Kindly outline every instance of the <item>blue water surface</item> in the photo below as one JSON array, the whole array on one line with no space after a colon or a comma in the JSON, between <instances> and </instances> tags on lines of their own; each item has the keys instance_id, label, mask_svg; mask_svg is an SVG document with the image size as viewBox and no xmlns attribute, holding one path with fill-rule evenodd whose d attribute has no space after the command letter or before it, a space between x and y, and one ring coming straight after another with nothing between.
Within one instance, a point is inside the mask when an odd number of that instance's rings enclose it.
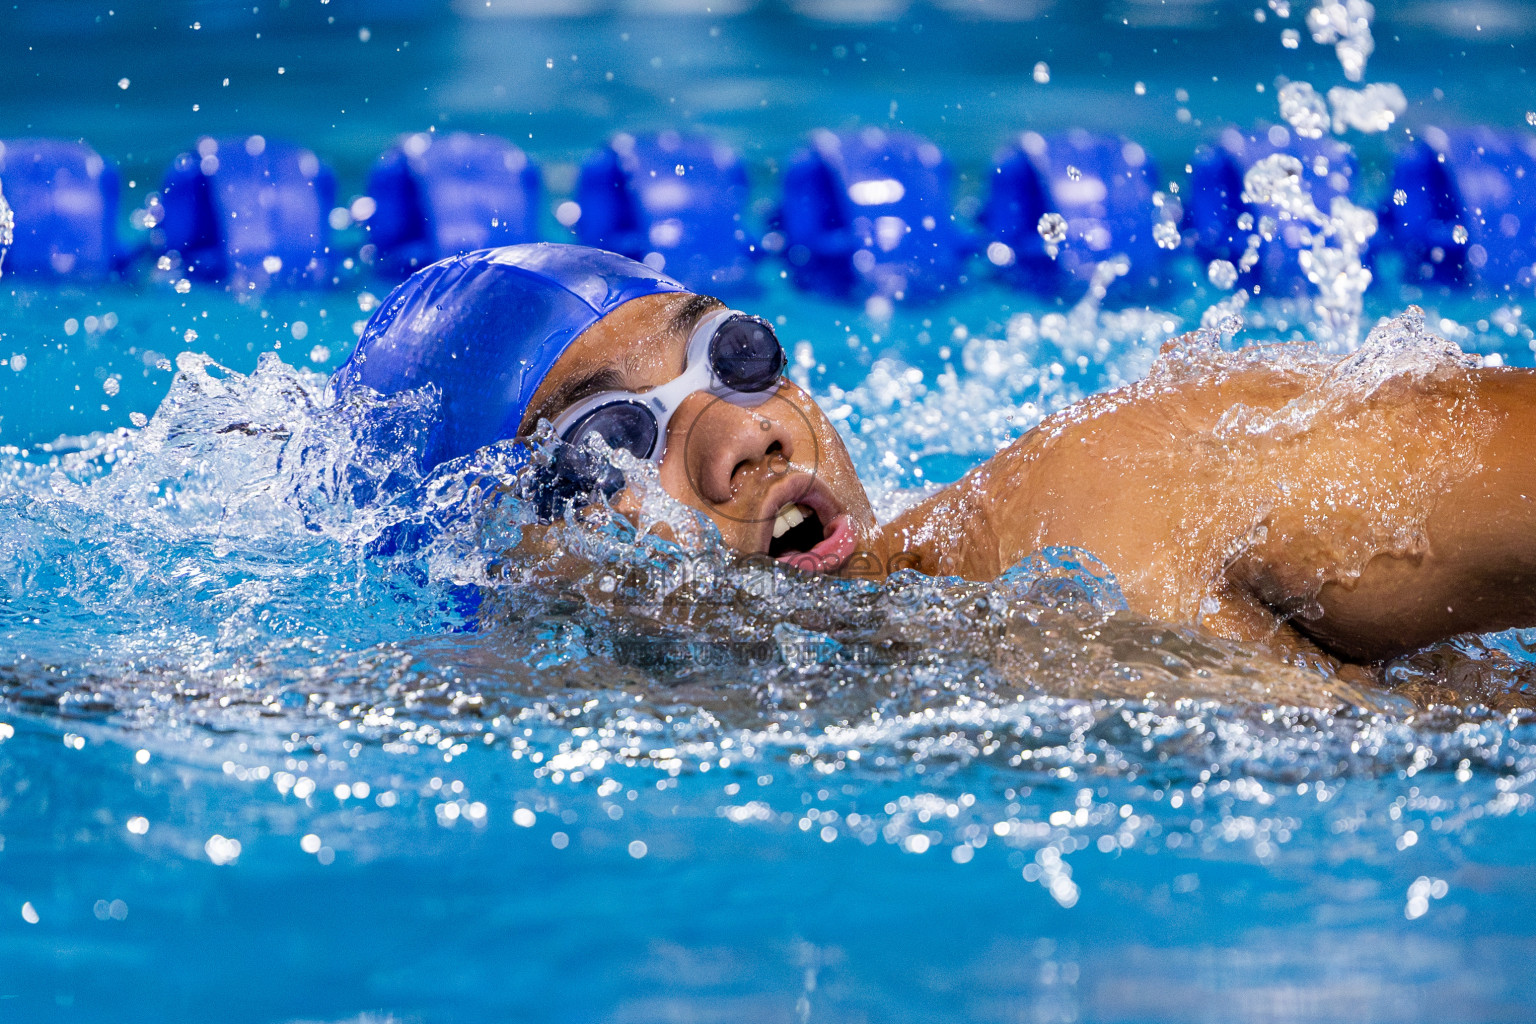
<instances>
[{"instance_id":1,"label":"blue water surface","mask_svg":"<svg viewBox=\"0 0 1536 1024\"><path fill-rule=\"evenodd\" d=\"M1043 551L990 585L902 574L883 586L742 567L704 529L667 544L615 522L570 529L575 576L503 559L529 512L485 481L511 472L495 449L424 479L409 456L431 398L411 395L364 415L328 404L323 384L390 283L358 265L327 291L235 295L143 260L121 280L89 288L0 279L0 653L0 1019L23 1021L1525 1021L1536 981L1535 726L1520 711L1536 638L1521 632L1458 640L1396 663L1356 702L1333 697L1339 681L1249 646L1134 617L1091 552ZM1341 82L1331 50L1283 48L1275 6L1186 5L1207 17L1149 26L1142 5L1039 5L1044 17L976 23L923 3L888 21L817 20L758 4L735 16L601 11L584 18L478 18L455 6L296 2L254 6L19 4L0 14L0 134L85 137L124 168L126 220L174 154L203 133L260 131L310 144L337 167L343 197L362 193L370 160L402 130L493 130L522 144L545 165L549 208L571 193L578 158L613 130L696 125L744 150L764 215L783 158L811 127L895 124L934 137L957 161L961 207L980 198L990 151L1020 128L1121 130L1146 144L1174 183L1195 144L1221 125L1272 117L1275 76ZM1224 296L1191 259L1166 294L1129 308L1033 297L992 282L980 260L959 297L883 312L795 293L766 262L751 308L778 319L796 374L835 417L879 506L887 512L944 483L1068 402L1146 374L1162 347ZM1403 85L1411 123L1517 123L1533 108L1529 6L1507 4L1484 36L1383 3L1371 76ZM1386 276L1367 296L1367 325L1420 303L1430 330L1507 364L1532 364L1532 298L1404 290ZM1307 338L1309 303L1268 301L1248 307L1248 338ZM1402 687L1460 685L1465 705L1420 712ZM1391 141L1360 139L1369 188L1383 189Z\"/></svg>"}]
</instances>

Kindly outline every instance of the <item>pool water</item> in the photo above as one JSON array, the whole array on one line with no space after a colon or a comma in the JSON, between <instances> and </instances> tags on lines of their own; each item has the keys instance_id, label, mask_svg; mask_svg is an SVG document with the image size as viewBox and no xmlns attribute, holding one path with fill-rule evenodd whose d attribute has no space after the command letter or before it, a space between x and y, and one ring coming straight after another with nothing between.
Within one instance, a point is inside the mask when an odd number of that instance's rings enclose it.
<instances>
[{"instance_id":1,"label":"pool water","mask_svg":"<svg viewBox=\"0 0 1536 1024\"><path fill-rule=\"evenodd\" d=\"M1042 551L988 585L902 574L883 586L744 567L673 507L676 545L613 521L568 528L565 546L586 568L574 579L503 558L529 511L491 483L510 471L496 448L425 479L409 457L427 399L408 395L363 411L330 405L323 384L390 283L358 268L331 290L236 296L144 262L120 281L89 289L0 277L0 738L0 1019L24 1021L1500 1021L1528 1020L1536 973L1535 728L1524 713L1536 632L1462 638L1386 665L1375 689L1281 662L1268 650L1134 617L1091 552ZM761 6L738 16L487 19L339 1L244 14L190 2L166 14L24 4L0 17L0 134L82 135L122 165L132 210L175 153L202 132L261 130L312 144L356 195L372 158L400 131L430 125L505 133L544 163L551 207L574 186L574 161L614 129L697 124L743 149L761 199L772 198L777 163L811 127L898 121L943 143L974 200L993 147L1018 127L1121 130L1145 143L1173 179L1204 131L1273 115L1273 77L1339 78L1328 49L1282 49L1278 16L1224 11L1192 26L1122 25L1099 9L978 25L924 5L874 25L820 23ZM981 271L944 304L873 310L796 293L767 262L751 307L777 319L797 376L835 416L878 506L889 513L947 481L1070 401L1141 376L1225 294L1191 261L1147 307L1029 297ZM1371 76L1403 85L1413 123L1476 119L1510 125L1535 105L1520 25L1465 42L1404 12L1378 24ZM1531 295L1493 298L1405 289L1386 279L1366 295L1366 326L1420 304L1428 330L1508 364L1532 365ZM1309 304L1268 300L1248 306L1245 340L1309 337ZM1369 181L1384 188L1385 143L1358 138Z\"/></svg>"}]
</instances>

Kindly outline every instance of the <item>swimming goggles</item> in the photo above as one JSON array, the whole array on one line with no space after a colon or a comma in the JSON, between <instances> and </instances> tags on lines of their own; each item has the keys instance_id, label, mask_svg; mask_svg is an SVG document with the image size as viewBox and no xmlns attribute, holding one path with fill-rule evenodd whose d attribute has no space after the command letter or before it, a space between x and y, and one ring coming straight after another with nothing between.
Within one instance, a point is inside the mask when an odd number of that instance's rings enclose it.
<instances>
[{"instance_id":1,"label":"swimming goggles","mask_svg":"<svg viewBox=\"0 0 1536 1024\"><path fill-rule=\"evenodd\" d=\"M564 442L534 494L539 515L546 520L555 518L562 507L588 504L594 491L610 497L624 487L623 475L605 459L598 459L586 442L596 434L611 450L624 449L640 459L659 463L665 451L668 423L684 400L699 391L742 407L753 408L769 399L786 365L786 355L770 324L758 317L728 309L715 311L702 319L689 337L683 372L678 377L644 392L610 391L597 394L570 407L553 420L554 433Z\"/></svg>"},{"instance_id":2,"label":"swimming goggles","mask_svg":"<svg viewBox=\"0 0 1536 1024\"><path fill-rule=\"evenodd\" d=\"M555 434L571 446L581 447L595 433L612 449L626 449L638 458L659 463L665 450L668 424L683 400L700 391L741 406L754 408L768 399L786 364L785 353L768 321L733 310L719 310L702 319L689 338L683 373L672 380L644 392L608 391L588 398L560 414L553 422Z\"/></svg>"}]
</instances>

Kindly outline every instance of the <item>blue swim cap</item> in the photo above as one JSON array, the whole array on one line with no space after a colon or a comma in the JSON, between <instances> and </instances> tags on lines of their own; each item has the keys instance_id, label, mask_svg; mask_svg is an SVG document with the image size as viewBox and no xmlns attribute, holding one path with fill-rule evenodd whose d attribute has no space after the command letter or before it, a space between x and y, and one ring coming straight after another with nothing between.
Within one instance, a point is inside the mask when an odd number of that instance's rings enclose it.
<instances>
[{"instance_id":1,"label":"blue swim cap","mask_svg":"<svg viewBox=\"0 0 1536 1024\"><path fill-rule=\"evenodd\" d=\"M428 468L516 434L533 396L555 362L584 330L624 303L642 296L686 291L682 284L636 261L603 250L571 244L533 243L482 250L448 258L417 271L386 298L367 324L353 354L332 378L331 387L338 397L361 385L386 395L434 384L441 390L440 423L424 460Z\"/></svg>"}]
</instances>

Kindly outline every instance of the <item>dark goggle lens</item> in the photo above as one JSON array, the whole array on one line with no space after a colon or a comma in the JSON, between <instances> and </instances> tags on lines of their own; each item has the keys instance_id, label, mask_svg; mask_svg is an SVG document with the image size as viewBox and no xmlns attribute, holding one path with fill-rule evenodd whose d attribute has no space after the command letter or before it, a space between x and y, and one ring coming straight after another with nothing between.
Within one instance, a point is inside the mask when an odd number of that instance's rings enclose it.
<instances>
[{"instance_id":1,"label":"dark goggle lens","mask_svg":"<svg viewBox=\"0 0 1536 1024\"><path fill-rule=\"evenodd\" d=\"M585 416L564 433L563 441L580 448L591 434L597 433L611 449L626 449L640 459L648 458L655 448L657 439L657 421L649 409L637 403L625 401L603 406Z\"/></svg>"},{"instance_id":2,"label":"dark goggle lens","mask_svg":"<svg viewBox=\"0 0 1536 1024\"><path fill-rule=\"evenodd\" d=\"M549 468L536 485L533 496L538 514L543 521L555 520L568 508L578 509L590 503L595 491L610 498L625 486L624 476L616 467L586 447L585 443L595 432L612 449L626 449L641 459L649 457L657 442L657 423L649 409L634 402L618 402L595 409L563 433L562 439L567 443L557 451Z\"/></svg>"},{"instance_id":3,"label":"dark goggle lens","mask_svg":"<svg viewBox=\"0 0 1536 1024\"><path fill-rule=\"evenodd\" d=\"M710 344L709 356L715 376L727 387L740 392L762 392L772 387L782 373L787 359L771 326L758 318L739 315L730 317L717 330Z\"/></svg>"}]
</instances>

